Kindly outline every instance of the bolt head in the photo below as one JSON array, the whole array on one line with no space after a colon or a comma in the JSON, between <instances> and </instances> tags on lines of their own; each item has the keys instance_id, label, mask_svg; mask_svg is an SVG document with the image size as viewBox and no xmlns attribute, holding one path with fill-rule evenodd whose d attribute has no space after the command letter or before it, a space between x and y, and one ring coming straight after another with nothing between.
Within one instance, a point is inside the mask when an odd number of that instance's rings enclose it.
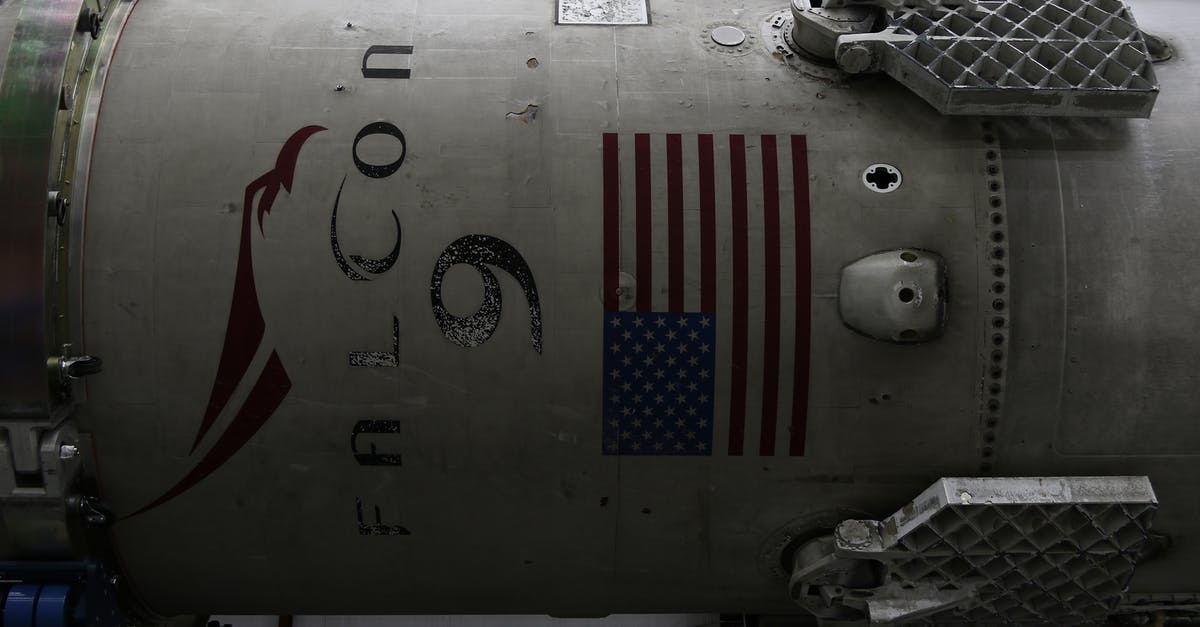
<instances>
[{"instance_id":1,"label":"bolt head","mask_svg":"<svg viewBox=\"0 0 1200 627\"><path fill-rule=\"evenodd\" d=\"M854 44L842 50L839 56L838 61L839 66L847 72L854 74L865 72L869 70L874 62L874 54L870 48L861 44Z\"/></svg>"},{"instance_id":2,"label":"bolt head","mask_svg":"<svg viewBox=\"0 0 1200 627\"><path fill-rule=\"evenodd\" d=\"M846 544L852 547L862 547L870 544L872 538L871 529L867 524L857 520L847 520L838 525L835 531L838 537Z\"/></svg>"},{"instance_id":3,"label":"bolt head","mask_svg":"<svg viewBox=\"0 0 1200 627\"><path fill-rule=\"evenodd\" d=\"M64 444L60 446L60 460L69 460L75 458L79 452L76 446L68 444Z\"/></svg>"}]
</instances>

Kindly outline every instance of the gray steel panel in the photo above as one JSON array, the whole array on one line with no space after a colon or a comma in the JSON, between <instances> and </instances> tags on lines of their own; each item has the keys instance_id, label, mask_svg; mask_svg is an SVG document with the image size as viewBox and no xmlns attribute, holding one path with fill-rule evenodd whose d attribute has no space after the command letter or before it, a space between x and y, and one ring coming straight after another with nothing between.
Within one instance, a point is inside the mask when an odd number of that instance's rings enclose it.
<instances>
[{"instance_id":1,"label":"gray steel panel","mask_svg":"<svg viewBox=\"0 0 1200 627\"><path fill-rule=\"evenodd\" d=\"M1149 474L1162 504L1155 527L1167 534L1187 536L1200 513L1195 497L1197 377L1189 362L1197 347L1190 321L1200 304L1192 255L1196 247L1193 235L1200 227L1192 207L1197 194L1192 173L1199 166L1192 109L1197 95L1197 69L1185 60L1194 46L1185 34L1200 26L1187 1L1137 2L1138 21L1148 32L1164 35L1183 55L1156 68L1162 89L1153 122L1064 122L1005 125L1006 158L1013 247L1016 319L1009 410L1001 426L998 470L1019 475L1033 468L1060 474L1130 473ZM1140 567L1130 589L1137 593L1180 588L1193 554L1177 547Z\"/></svg>"},{"instance_id":2,"label":"gray steel panel","mask_svg":"<svg viewBox=\"0 0 1200 627\"><path fill-rule=\"evenodd\" d=\"M199 539L171 551L173 563L191 563L233 608L264 609L299 601L329 612L354 589L355 609L451 610L462 605L461 585L482 590L472 606L512 611L528 606L506 586L570 586L563 610L669 610L681 605L789 609L774 581L761 579L752 556L767 534L803 513L777 496L827 492L818 482L798 492L794 480L925 460L944 448L932 438L907 436L918 419L964 444L951 465L965 472L974 462L975 425L945 417L974 407L974 300L958 301L955 328L902 378L889 366L901 353L857 337L840 325L832 297L841 263L895 242L896 226L880 219L918 201L900 232L915 245L934 248L970 268L976 257L972 218L942 230L949 215L973 215L974 182L960 150L939 147L917 160L873 124L847 119L833 128L805 127L790 100L832 113L854 101L823 101L770 58L753 54L734 61L691 52L707 15L683 4L656 6L662 27L610 31L590 45L609 53L558 62L559 40L566 56L591 36L555 28L537 69L528 68L528 38L543 38L549 17L488 17L492 30L463 29L461 19L426 15L371 29L382 40L415 43L414 78L399 86L346 78L362 51L351 44L259 49L257 37L279 41L272 31L249 33L206 22L204 38L224 31L245 70L213 74L206 61L175 63L167 90L112 89L122 75L114 72L99 136L89 235L90 263L138 272L153 255L155 270L140 283L102 272L88 275L89 342L110 348L113 377L93 384L91 414L101 443L122 439L111 416L142 396L165 417L145 458L105 455L105 484L119 508L137 508L187 470L198 405L210 385L229 297L242 187L268 166L290 129L309 120L334 123L306 147L291 194L280 198L256 247L258 283L273 340L292 362L293 393L282 411L244 451L178 502L122 524L124 558L150 569L163 553L151 543L133 542L196 516L187 498L216 518L202 533L247 558L243 576L281 578L305 592L242 596L192 551L208 551ZM818 302L810 456L803 459L716 459L682 464L599 458L597 351L599 240L599 134L605 131L809 132L813 154ZM537 273L546 318L544 355L531 352L520 321L504 323L490 342L467 354L438 336L420 294L438 250L465 230L498 234L518 246ZM354 130L376 117L436 122L404 125L410 148L404 181L350 181L345 191L345 244L370 255L387 251L392 233L380 203L404 214L406 237L396 278L361 286L348 283L328 258L327 214ZM358 417L400 417L412 446L400 471L345 468L344 431ZM362 555L347 495L356 486L415 533ZM553 141L526 144L548 168L552 205L537 206L524 186L506 193L515 173L502 157L525 132L556 132ZM142 4L128 28L117 63L159 59L151 25L181 8ZM367 373L346 369L344 351L386 345L388 311L400 315L400 371ZM857 182L862 168L879 160L904 165L912 186L884 202ZM163 578L134 575L138 587L165 609L194 608L200 596ZM322 582L323 594L292 574L314 558L357 574ZM421 593L401 608L368 582L381 568ZM146 98L160 101L162 131L109 112ZM151 330L115 346L98 333L128 334L133 321L117 302L146 313ZM914 143L961 126L926 115L921 103L902 95L932 128L904 133ZM454 587L438 581L444 565L482 555L477 584L456 569ZM464 308L476 302L469 273L446 297ZM526 129L505 117L530 101L541 106ZM146 174L147 201L126 193L129 175L118 170ZM638 52L646 45L677 57L659 71ZM492 56L472 77L455 53ZM745 485L765 481L764 466L781 474L758 492L745 493ZM955 289L974 293L974 272L959 272ZM158 480L134 479L148 463L163 468ZM291 510L291 524L266 523L275 509ZM659 569L665 563L687 565L667 582ZM866 401L889 390L896 400L880 408ZM834 209L846 193L859 208L845 214ZM132 202L131 211L105 212L103 203ZM296 554L313 532L326 540ZM154 372L154 383L121 393ZM912 442L904 452L893 447L897 436ZM548 88L523 76L546 76ZM403 573L384 566L399 558ZM884 84L887 98L904 93Z\"/></svg>"},{"instance_id":3,"label":"gray steel panel","mask_svg":"<svg viewBox=\"0 0 1200 627\"><path fill-rule=\"evenodd\" d=\"M651 27L553 26L552 3L539 1L479 3L400 3L374 18L363 6L304 2L139 3L114 62L98 127L88 217L85 293L87 350L106 357L106 373L92 381L84 418L95 433L106 498L124 515L148 504L188 472L232 418L228 409L194 455L188 456L217 370L236 268L245 187L272 167L286 138L305 123L329 127L304 144L290 192L282 192L253 242L257 288L267 325L264 347L277 349L293 385L276 416L217 471L174 500L115 527L131 585L160 611L425 612L791 611L782 584L757 561L762 549L799 520L843 507L884 516L933 477L977 472L986 429L979 419L985 349L988 204L982 131L969 120L943 118L889 79L830 84L804 77L763 51L716 54L699 35L722 20L755 34L778 2L656 1ZM810 152L814 285L807 455L661 459L600 456L603 133L807 134ZM906 347L874 342L848 331L837 318L836 284L842 265L872 252L906 246L934 249L947 259L951 297L946 334L934 344ZM517 281L498 272L507 308L491 340L468 351L443 338L429 308L429 274L445 244L467 233L490 233L515 245L533 270L542 300L544 351L534 352ZM1069 474L1047 453L1053 431L1027 450L1035 421L1056 412L1034 386L1052 377L1016 334L1014 415L995 443L1000 460L1031 474ZM1054 225L1026 226L1056 156L1005 149L1006 180L1017 242L1041 242ZM400 174L383 180L359 176L350 160L353 137L364 123L392 120L405 132L409 151ZM1042 279L1062 270L1057 256L1018 269L1014 334L1052 324L1059 293ZM382 257L395 242L390 210L398 213L405 233L397 267L369 282L346 280L331 256L329 218L340 180L346 173L337 229L348 253ZM399 419L404 467L357 467L346 443L351 427L361 420ZM413 45L407 81L363 80L359 63L367 45ZM479 305L479 274L456 267L445 280L446 307L462 316ZM398 369L350 368L348 351L388 349L393 314L400 320ZM1162 525L1187 515L1185 468L1160 482ZM354 497L405 527L410 536L359 536ZM905 185L887 196L866 190L858 178L866 165L892 163L904 171ZM1145 126L1121 121L1071 131L1103 147ZM394 157L395 145L363 143L364 154L381 163ZM1165 65L1163 107L1179 112L1169 88L1182 81ZM729 245L728 211L717 216L718 242ZM510 119L530 103L540 108L531 122ZM1145 460L1101 472L1140 473ZM244 384L228 403L238 408L250 393ZM255 356L249 372L260 372L270 350ZM1137 8L1144 24L1166 13Z\"/></svg>"}]
</instances>

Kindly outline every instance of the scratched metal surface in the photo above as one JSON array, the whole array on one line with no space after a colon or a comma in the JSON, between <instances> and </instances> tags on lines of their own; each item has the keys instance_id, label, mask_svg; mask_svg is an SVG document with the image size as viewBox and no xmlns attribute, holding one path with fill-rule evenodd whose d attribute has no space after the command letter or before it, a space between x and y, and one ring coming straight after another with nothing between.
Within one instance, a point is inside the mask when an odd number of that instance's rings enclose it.
<instances>
[{"instance_id":1,"label":"scratched metal surface","mask_svg":"<svg viewBox=\"0 0 1200 627\"><path fill-rule=\"evenodd\" d=\"M159 611L240 613L455 612L591 614L668 611L790 612L783 584L760 563L759 554L791 523L842 507L882 515L899 507L937 476L976 474L980 463L981 318L978 277L987 233L981 135L977 121L943 118L885 77L834 85L801 76L758 48L732 55L707 47L700 33L714 23L733 23L754 34L780 2L655 1L650 27L555 26L551 0L478 2L331 3L305 2L146 2L136 6L110 72L98 128L87 212L84 294L86 350L105 358L105 374L90 381L83 418L94 434L105 499L125 517L160 499L228 434L237 407L257 403L248 389L259 372L285 369L291 386L272 417L210 475L173 498L117 523L115 534L131 586ZM812 363L805 456L727 456L719 434L711 458L601 456L602 133L806 134L808 139L812 213ZM874 342L845 329L836 318L836 284L841 266L873 251L910 246L937 250L949 263L951 303L946 335L934 344L907 347ZM503 306L495 333L473 348L450 341L430 307L430 277L448 245L470 233L498 237L518 251L536 280L541 312L541 351L531 341L530 311L518 279L496 270ZM249 382L236 387L206 436L196 441L219 367L242 241L248 232L264 332L250 349ZM244 220L246 186L271 169L293 131L320 124L299 153L293 180L262 219ZM365 177L352 161L355 136L366 124L391 121L406 137L405 163L390 177ZM1032 287L1015 329L1038 325L1062 299L1038 280L1063 268L1058 256L1019 269ZM463 317L478 308L487 278L461 264L446 271L441 294L447 312ZM395 211L403 232L396 262L380 274L351 280L330 251L330 217L337 198L339 246L348 255L385 260L396 242ZM396 433L361 436L402 457L402 466L360 465L350 447L352 430L361 420L397 421ZM1005 422L998 458L1023 472L1052 474L1058 459L1025 448L1023 431ZM408 79L363 79L362 55L375 45L412 45L412 54L386 58L412 70ZM906 183L888 196L867 191L859 180L864 167L881 161L901 168ZM750 198L751 302L762 299L762 220ZM1023 417L1047 411L1043 366L1034 364L1025 385ZM376 165L398 159L395 141L374 135L359 143L359 156ZM370 352L384 366L395 347L394 368L352 367L349 352ZM1025 168L1006 151L1006 165L1044 186L1047 168ZM718 244L730 246L728 211L717 216ZM1146 125L1110 124L1140 138ZM1033 242L1052 224L1019 235ZM747 379L762 378L762 365L751 363ZM534 103L537 116L508 116ZM666 272L666 259L654 256L655 274ZM1171 199L1188 198L1183 181Z\"/></svg>"},{"instance_id":2,"label":"scratched metal surface","mask_svg":"<svg viewBox=\"0 0 1200 627\"><path fill-rule=\"evenodd\" d=\"M1149 475L1162 505L1154 529L1172 536L1175 548L1140 567L1131 588L1134 592L1200 587L1190 570L1200 511L1195 482L1200 464L1200 426L1198 422L1200 377L1193 365L1200 343L1193 320L1200 307L1200 276L1193 261L1200 218L1193 209L1200 194L1193 174L1200 166L1193 106L1200 92L1195 40L1186 34L1200 27L1200 11L1186 0L1142 1L1132 4L1142 29L1169 39L1177 58L1157 66L1163 92L1151 121L1062 121L1005 127L1015 285L1024 292L1015 296L1017 326L1009 390L1017 390L1000 432L999 471L1010 474L1038 473L1091 474L1124 472Z\"/></svg>"},{"instance_id":3,"label":"scratched metal surface","mask_svg":"<svg viewBox=\"0 0 1200 627\"><path fill-rule=\"evenodd\" d=\"M6 60L10 50L10 46L22 3L20 0L14 0L10 2L0 3L0 80L3 80L4 69Z\"/></svg>"}]
</instances>

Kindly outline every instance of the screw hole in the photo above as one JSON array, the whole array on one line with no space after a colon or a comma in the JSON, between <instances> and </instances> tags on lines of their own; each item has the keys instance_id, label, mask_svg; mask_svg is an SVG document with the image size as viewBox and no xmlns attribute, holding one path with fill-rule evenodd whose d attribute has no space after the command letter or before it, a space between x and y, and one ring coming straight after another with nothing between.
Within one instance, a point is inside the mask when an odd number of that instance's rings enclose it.
<instances>
[{"instance_id":1,"label":"screw hole","mask_svg":"<svg viewBox=\"0 0 1200 627\"><path fill-rule=\"evenodd\" d=\"M1003 294L1006 288L1005 283L1001 282L997 282L992 285L992 291L997 294Z\"/></svg>"},{"instance_id":2,"label":"screw hole","mask_svg":"<svg viewBox=\"0 0 1200 627\"><path fill-rule=\"evenodd\" d=\"M994 208L998 208L1002 206L1002 199L998 196L992 196L989 201L991 206Z\"/></svg>"},{"instance_id":3,"label":"screw hole","mask_svg":"<svg viewBox=\"0 0 1200 627\"><path fill-rule=\"evenodd\" d=\"M998 213L994 213L990 216L992 224L997 225L1003 224L1004 218L1002 214Z\"/></svg>"},{"instance_id":4,"label":"screw hole","mask_svg":"<svg viewBox=\"0 0 1200 627\"><path fill-rule=\"evenodd\" d=\"M1005 308L1005 301L1002 299L995 299L992 304L993 309L997 311L1003 311Z\"/></svg>"},{"instance_id":5,"label":"screw hole","mask_svg":"<svg viewBox=\"0 0 1200 627\"><path fill-rule=\"evenodd\" d=\"M993 271L993 275L998 278L1003 277L1006 273L1005 266L994 266Z\"/></svg>"},{"instance_id":6,"label":"screw hole","mask_svg":"<svg viewBox=\"0 0 1200 627\"><path fill-rule=\"evenodd\" d=\"M900 256L903 261L911 263L915 262L918 258L917 255L911 252L906 251L902 252Z\"/></svg>"},{"instance_id":7,"label":"screw hole","mask_svg":"<svg viewBox=\"0 0 1200 627\"><path fill-rule=\"evenodd\" d=\"M898 297L900 301L906 303L910 303L914 300L916 295L914 291L910 288L905 287L898 291Z\"/></svg>"},{"instance_id":8,"label":"screw hole","mask_svg":"<svg viewBox=\"0 0 1200 627\"><path fill-rule=\"evenodd\" d=\"M990 175L997 175L999 172L999 167L995 164L987 166L987 173Z\"/></svg>"}]
</instances>

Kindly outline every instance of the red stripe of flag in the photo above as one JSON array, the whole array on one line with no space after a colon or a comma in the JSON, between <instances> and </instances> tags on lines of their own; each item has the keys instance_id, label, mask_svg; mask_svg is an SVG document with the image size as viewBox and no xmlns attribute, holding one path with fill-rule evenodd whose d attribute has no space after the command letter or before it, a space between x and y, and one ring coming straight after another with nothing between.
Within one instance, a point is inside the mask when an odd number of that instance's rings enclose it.
<instances>
[{"instance_id":1,"label":"red stripe of flag","mask_svg":"<svg viewBox=\"0 0 1200 627\"><path fill-rule=\"evenodd\" d=\"M765 456L774 455L778 409L779 352L780 331L780 285L781 279L780 256L780 229L778 172L775 135L762 135L762 157L764 212L764 281L765 293L762 400L759 454Z\"/></svg>"},{"instance_id":2,"label":"red stripe of flag","mask_svg":"<svg viewBox=\"0 0 1200 627\"><path fill-rule=\"evenodd\" d=\"M809 395L811 292L811 239L808 159L806 137L795 135L791 137L792 173L794 188L795 236L796 263L795 276L796 303L795 308L795 338L793 371L794 375L792 409L789 443L789 454L797 457L805 453L808 400Z\"/></svg>"},{"instance_id":3,"label":"red stripe of flag","mask_svg":"<svg viewBox=\"0 0 1200 627\"><path fill-rule=\"evenodd\" d=\"M748 290L749 276L747 186L745 139L743 135L730 135L731 198L732 216L732 250L733 282L731 369L729 455L743 455L745 424L748 344L747 335L749 298Z\"/></svg>"},{"instance_id":4,"label":"red stripe of flag","mask_svg":"<svg viewBox=\"0 0 1200 627\"><path fill-rule=\"evenodd\" d=\"M652 256L651 252L652 228L651 172L650 151L650 134L640 133L635 135L635 181L636 215L636 309L640 312L648 312L652 310Z\"/></svg>"},{"instance_id":5,"label":"red stripe of flag","mask_svg":"<svg viewBox=\"0 0 1200 627\"><path fill-rule=\"evenodd\" d=\"M666 139L667 154L668 228L668 307L670 312L682 312L684 308L684 285L685 281L684 260L683 174L682 151L682 138L680 134L667 134Z\"/></svg>"},{"instance_id":6,"label":"red stripe of flag","mask_svg":"<svg viewBox=\"0 0 1200 627\"><path fill-rule=\"evenodd\" d=\"M604 286L604 303L606 311L617 311L619 307L619 296L617 292L619 285L620 251L620 197L618 135L614 133L604 133L603 138L603 235L604 239L603 258Z\"/></svg>"},{"instance_id":7,"label":"red stripe of flag","mask_svg":"<svg viewBox=\"0 0 1200 627\"><path fill-rule=\"evenodd\" d=\"M714 163L714 150L713 135L701 133L698 137L700 203L701 275L701 310L707 312L716 312L716 301L716 224L715 209L716 201Z\"/></svg>"}]
</instances>

